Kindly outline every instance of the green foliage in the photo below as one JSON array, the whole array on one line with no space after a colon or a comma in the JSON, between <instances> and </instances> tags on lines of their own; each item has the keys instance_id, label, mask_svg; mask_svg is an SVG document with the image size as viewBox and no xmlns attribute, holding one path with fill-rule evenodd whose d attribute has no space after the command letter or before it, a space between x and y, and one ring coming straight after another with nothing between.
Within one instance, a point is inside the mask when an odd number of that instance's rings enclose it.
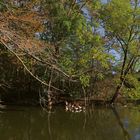
<instances>
[{"instance_id":1,"label":"green foliage","mask_svg":"<svg viewBox=\"0 0 140 140\"><path fill-rule=\"evenodd\" d=\"M114 0L111 1L111 2L101 9L101 19L103 19L104 20L106 24L105 23L105 27L108 31L113 32L115 31L116 35L117 33L123 35L125 35L126 36L128 32L128 26L130 26L133 22L132 16L133 17L132 13L132 9L130 3L130 1L128 0L123 1L119 0L118 1Z\"/></svg>"},{"instance_id":2,"label":"green foliage","mask_svg":"<svg viewBox=\"0 0 140 140\"><path fill-rule=\"evenodd\" d=\"M130 98L135 100L140 98L140 83L136 77L134 75L128 74L126 78L126 80L128 84L126 84L130 87L125 87L123 93L124 91L125 96L126 96Z\"/></svg>"},{"instance_id":3,"label":"green foliage","mask_svg":"<svg viewBox=\"0 0 140 140\"><path fill-rule=\"evenodd\" d=\"M5 5L3 0L0 0L0 12L4 12L2 11L6 10L6 5Z\"/></svg>"},{"instance_id":4,"label":"green foliage","mask_svg":"<svg viewBox=\"0 0 140 140\"><path fill-rule=\"evenodd\" d=\"M6 2L13 12L13 21L10 21L11 19L6 20L8 31L12 31L8 35L15 41L15 44L20 44L13 49L24 62L28 69L34 72L42 81L52 79L52 84L60 89L67 85L65 89L69 89L69 85L75 86L75 84L70 81L76 81L78 88L72 89L72 92L77 94L81 90L81 86L91 89L94 84L94 80L104 80L108 75L112 75L113 70L115 71L117 76L122 75L117 80L117 84L120 84L122 77L130 84L131 83L135 88L125 88L127 92L136 93L133 95L139 96L139 83L133 75L130 76L130 69L139 69L139 61L136 61L140 54L139 40L140 32L140 9L138 5L133 6L129 0L112 0L104 5L100 0L87 1L59 0L48 0L44 1L34 0L32 1L26 1L25 7L13 5L14 9L13 11L11 2ZM28 46L31 48L26 48L28 45L21 42L22 35L25 34L25 40L30 40L34 41L34 37L30 35L35 33L39 33L41 34L38 41L43 44L41 51L37 48L35 54L32 45ZM24 12L30 13L28 17L23 16L22 20L24 20L24 27L19 34L17 25L21 25L20 17ZM37 58L32 64L32 58L26 54L20 56L20 52L28 52ZM36 30L39 28L32 25L37 18L41 24L41 31ZM111 50L116 50L121 60L114 59L115 56L111 55ZM24 30L29 23L32 21L30 27L34 30L32 34L29 30ZM16 22L14 30L8 27L12 24ZM0 2L0 11L3 7L2 0ZM10 12L4 13L4 9L2 12L7 16ZM102 35L98 32L101 30L104 32ZM54 71L51 78L51 71ZM41 60L44 64L39 64ZM27 12L24 10L26 9L30 10ZM4 27L2 23L0 27ZM13 39L13 35L17 39ZM21 43L23 47L19 47ZM16 35L20 37L16 37ZM44 40L43 43L41 41Z\"/></svg>"},{"instance_id":5,"label":"green foliage","mask_svg":"<svg viewBox=\"0 0 140 140\"><path fill-rule=\"evenodd\" d=\"M105 34L110 42L113 43L110 45L109 43L108 47L110 47L113 49L112 45L113 46L117 47L120 58L119 62L116 61L116 63L115 67L119 67L115 70L118 70L117 73L120 73L119 82L118 86L116 90L121 89L123 84L123 80L123 79L127 80L124 82L127 86L131 86L133 85L135 87L131 88L127 87L129 91L135 95L139 96L139 84L137 84L137 81L134 76L130 76L130 70L132 71L131 72L135 70L133 68L136 62L136 61L139 57L140 52L139 41L140 21L139 17L140 13L140 7L137 1L130 2L129 0L122 1L122 0L112 0L106 4L103 4L101 9L100 12L100 19L101 19L103 23L102 23L105 30ZM118 92L118 91L114 92L117 96Z\"/></svg>"},{"instance_id":6,"label":"green foliage","mask_svg":"<svg viewBox=\"0 0 140 140\"><path fill-rule=\"evenodd\" d=\"M139 71L140 73L140 59L138 59L138 62L137 60L134 66L134 70L137 72L136 75L138 77L140 77L139 74L140 76Z\"/></svg>"},{"instance_id":7,"label":"green foliage","mask_svg":"<svg viewBox=\"0 0 140 140\"><path fill-rule=\"evenodd\" d=\"M97 76L97 77L99 80L103 80L104 79L104 75L102 73L98 73Z\"/></svg>"},{"instance_id":8,"label":"green foliage","mask_svg":"<svg viewBox=\"0 0 140 140\"><path fill-rule=\"evenodd\" d=\"M82 75L81 74L80 79L82 86L87 87L89 86L90 78L90 76L88 75Z\"/></svg>"}]
</instances>

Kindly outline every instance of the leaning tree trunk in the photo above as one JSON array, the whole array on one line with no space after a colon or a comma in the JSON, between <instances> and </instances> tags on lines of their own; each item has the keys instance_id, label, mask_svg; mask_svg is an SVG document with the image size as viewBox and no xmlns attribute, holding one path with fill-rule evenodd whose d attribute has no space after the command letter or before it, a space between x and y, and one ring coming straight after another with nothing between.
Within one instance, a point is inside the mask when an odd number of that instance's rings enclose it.
<instances>
[{"instance_id":1,"label":"leaning tree trunk","mask_svg":"<svg viewBox=\"0 0 140 140\"><path fill-rule=\"evenodd\" d=\"M125 81L125 79L130 70L134 64L136 57L132 57L132 58L129 63L126 69L125 68L125 72L123 72L124 70L124 66L123 66L120 78L120 83L117 87L115 92L110 102L111 104L115 102L116 99L120 93L121 87L122 89L123 84Z\"/></svg>"},{"instance_id":2,"label":"leaning tree trunk","mask_svg":"<svg viewBox=\"0 0 140 140\"><path fill-rule=\"evenodd\" d=\"M110 101L111 104L114 103L120 93L120 88L121 90L122 85L118 85L114 94L111 100Z\"/></svg>"},{"instance_id":3,"label":"leaning tree trunk","mask_svg":"<svg viewBox=\"0 0 140 140\"><path fill-rule=\"evenodd\" d=\"M125 78L125 77L127 74L129 70L125 72L124 71L126 63L127 57L127 51L125 51L124 56L123 65L122 66L120 78L120 82L116 89L114 94L110 102L111 104L115 102L116 99L120 93L120 91L124 82Z\"/></svg>"},{"instance_id":4,"label":"leaning tree trunk","mask_svg":"<svg viewBox=\"0 0 140 140\"><path fill-rule=\"evenodd\" d=\"M121 80L119 85L118 85L112 98L110 101L111 104L114 103L120 93L120 91L122 87L125 80L125 78L121 79L123 78L120 78Z\"/></svg>"}]
</instances>

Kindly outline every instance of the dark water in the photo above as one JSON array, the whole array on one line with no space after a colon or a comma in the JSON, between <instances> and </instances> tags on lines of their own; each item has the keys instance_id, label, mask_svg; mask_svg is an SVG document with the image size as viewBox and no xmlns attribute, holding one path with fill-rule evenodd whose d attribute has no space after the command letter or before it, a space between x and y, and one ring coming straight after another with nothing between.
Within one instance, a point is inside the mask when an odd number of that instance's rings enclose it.
<instances>
[{"instance_id":1,"label":"dark water","mask_svg":"<svg viewBox=\"0 0 140 140\"><path fill-rule=\"evenodd\" d=\"M43 111L39 108L25 107L14 107L10 108L6 111L0 111L0 139L3 140L140 140L140 112L138 108L120 108L112 109L102 108L90 109L85 113L75 113L65 112L62 108L58 108L51 113L52 114ZM17 109L18 110L14 110L14 108Z\"/></svg>"}]
</instances>

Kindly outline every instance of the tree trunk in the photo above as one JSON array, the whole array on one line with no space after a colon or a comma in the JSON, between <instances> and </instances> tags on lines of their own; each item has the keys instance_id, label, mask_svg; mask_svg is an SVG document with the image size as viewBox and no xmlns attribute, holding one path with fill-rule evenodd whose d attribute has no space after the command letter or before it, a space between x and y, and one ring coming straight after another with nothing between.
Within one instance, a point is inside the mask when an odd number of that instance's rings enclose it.
<instances>
[{"instance_id":1,"label":"tree trunk","mask_svg":"<svg viewBox=\"0 0 140 140\"><path fill-rule=\"evenodd\" d=\"M121 82L117 87L115 92L111 100L110 99L110 104L114 103L120 93L120 90L123 84L123 81L121 81Z\"/></svg>"}]
</instances>

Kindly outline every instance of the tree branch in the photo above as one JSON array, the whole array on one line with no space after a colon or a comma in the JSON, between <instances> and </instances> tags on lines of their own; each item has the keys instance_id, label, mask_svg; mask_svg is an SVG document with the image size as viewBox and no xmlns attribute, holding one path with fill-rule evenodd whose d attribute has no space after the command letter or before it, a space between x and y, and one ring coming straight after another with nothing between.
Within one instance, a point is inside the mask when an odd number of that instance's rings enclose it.
<instances>
[{"instance_id":1,"label":"tree branch","mask_svg":"<svg viewBox=\"0 0 140 140\"><path fill-rule=\"evenodd\" d=\"M26 70L31 76L42 84L49 87L49 86L54 89L59 91L63 91L53 86L48 84L37 77L29 70L22 60L14 51L10 49L6 43L4 41L0 40L1 43L13 54L14 54L24 67Z\"/></svg>"}]
</instances>

